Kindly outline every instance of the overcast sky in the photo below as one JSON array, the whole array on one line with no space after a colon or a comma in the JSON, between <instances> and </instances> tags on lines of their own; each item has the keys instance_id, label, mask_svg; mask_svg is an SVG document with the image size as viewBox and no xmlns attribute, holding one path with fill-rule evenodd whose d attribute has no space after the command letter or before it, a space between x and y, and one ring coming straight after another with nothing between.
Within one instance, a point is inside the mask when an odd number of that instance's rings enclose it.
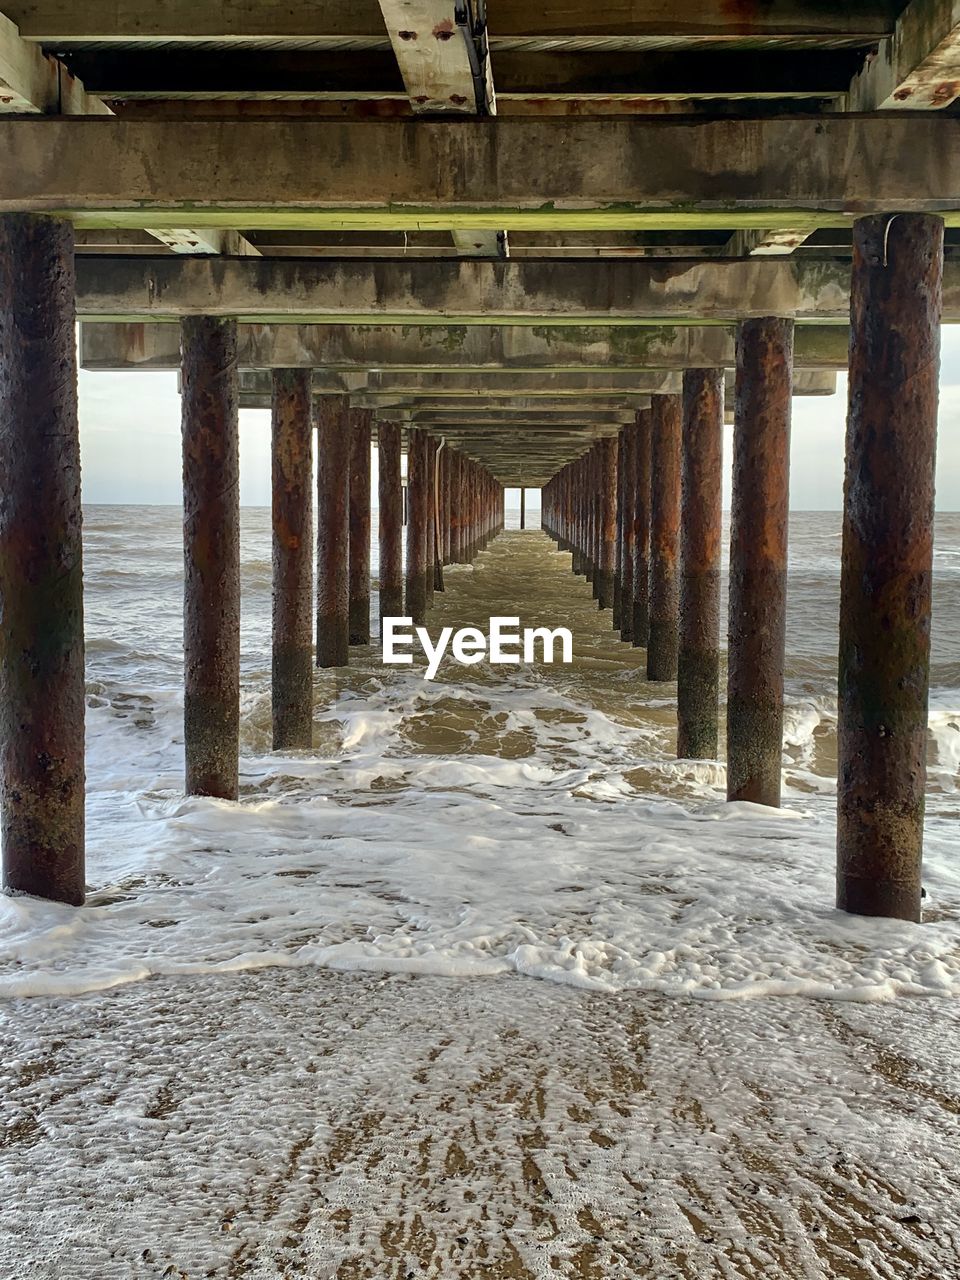
<instances>
[{"instance_id":1,"label":"overcast sky","mask_svg":"<svg viewBox=\"0 0 960 1280\"><path fill-rule=\"evenodd\" d=\"M80 371L80 413L84 500L89 503L177 504L181 503L180 406L175 373L98 373ZM836 396L794 399L791 459L791 506L795 509L840 509L842 497L843 447L847 381L841 375ZM937 505L940 510L960 510L960 325L943 327L939 445L937 468ZM269 412L244 410L241 414L241 504L265 506L270 502ZM731 430L725 436L725 505L729 505ZM515 504L516 492L508 492L508 503Z\"/></svg>"}]
</instances>

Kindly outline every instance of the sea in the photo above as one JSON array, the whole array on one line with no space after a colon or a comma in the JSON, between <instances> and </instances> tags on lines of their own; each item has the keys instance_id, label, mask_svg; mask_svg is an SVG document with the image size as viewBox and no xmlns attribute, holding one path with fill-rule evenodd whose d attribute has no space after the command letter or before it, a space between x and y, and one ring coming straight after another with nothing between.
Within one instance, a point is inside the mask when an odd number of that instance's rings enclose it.
<instances>
[{"instance_id":1,"label":"sea","mask_svg":"<svg viewBox=\"0 0 960 1280\"><path fill-rule=\"evenodd\" d=\"M167 976L297 967L455 976L468 980L509 972L604 993L641 990L721 1001L797 995L860 1001L960 995L960 513L937 515L928 754L924 924L845 917L834 909L837 631L840 558L840 513L794 511L790 523L783 808L725 803L724 762L675 760L675 686L646 682L642 651L622 642L563 553L536 527L519 530L519 511L507 511L507 529L470 565L448 566L429 621L431 632L515 615L522 626L567 626L573 633L572 664L463 667L448 658L429 682L421 658L409 666L384 666L378 642L353 650L349 669L315 672L314 740L310 751L272 752L270 737L271 532L268 509L242 510L241 796L237 804L183 795L181 513L177 507L89 506L84 512L88 798L88 906L82 910L18 897L0 898L0 997L79 995Z\"/></svg>"}]
</instances>

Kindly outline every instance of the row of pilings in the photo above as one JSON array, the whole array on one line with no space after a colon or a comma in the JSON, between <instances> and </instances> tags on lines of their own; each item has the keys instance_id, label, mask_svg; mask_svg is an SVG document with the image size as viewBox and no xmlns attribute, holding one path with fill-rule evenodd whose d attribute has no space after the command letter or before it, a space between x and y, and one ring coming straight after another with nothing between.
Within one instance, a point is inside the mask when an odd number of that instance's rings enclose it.
<instances>
[{"instance_id":1,"label":"row of pilings","mask_svg":"<svg viewBox=\"0 0 960 1280\"><path fill-rule=\"evenodd\" d=\"M851 912L919 920L927 733L934 487L944 224L937 216L868 216L855 222L839 629L837 906ZM590 580L601 610L609 608L622 640L644 650L648 681L677 681L677 755L715 760L719 754L721 516L723 370L691 368L683 374L682 395L658 395L618 437L601 440L554 476L542 492L542 525L572 557L572 570ZM743 320L737 330L727 633L726 768L728 799L779 807L781 796L787 585L787 545L793 321L776 316Z\"/></svg>"},{"instance_id":2,"label":"row of pilings","mask_svg":"<svg viewBox=\"0 0 960 1280\"><path fill-rule=\"evenodd\" d=\"M84 656L80 462L76 365L74 237L70 222L48 215L0 214L0 814L3 843L3 886L9 890L79 905L85 894ZM376 425L379 453L380 616L405 615L422 624L447 564L470 561L503 526L503 488L485 467L426 433L391 421L374 423L370 409L351 406L348 395L313 396L310 369L281 369L274 372L272 410L273 634L272 667L273 742L276 748L309 748L312 739L313 667L347 666L351 646L370 643L371 438ZM186 793L234 799L238 796L240 704L240 587L239 384L236 320L191 315L181 321L184 583L184 711ZM401 483L402 434L408 451L408 483ZM313 439L317 440L316 521L313 497Z\"/></svg>"},{"instance_id":3,"label":"row of pilings","mask_svg":"<svg viewBox=\"0 0 960 1280\"><path fill-rule=\"evenodd\" d=\"M855 221L839 639L838 905L849 910L919 920L928 683L934 474L943 252L943 219L921 214L874 215ZM0 794L5 887L71 903L84 897L84 672L80 469L76 371L74 244L70 222L53 216L5 214L0 217ZM648 417L556 475L544 492L544 522L592 579L601 606L613 608L630 641L646 647L651 679L679 679L680 747L688 754L717 754L720 374L690 369L682 397L656 397ZM776 804L780 799L792 325L787 318L743 320L737 338L728 646L727 769L729 797ZM232 797L237 794L239 703L239 469L236 323L193 316L182 322L185 603L185 724L187 791ZM440 563L468 559L502 523L503 493L491 476L449 449L440 452L444 481L437 487L436 445L415 431L410 434L407 581L400 583L401 495L397 433L380 423L381 479L395 505L381 527L382 572L394 607L406 586L406 614L423 617ZM312 664L310 458L313 416L306 373L277 373L274 407L275 715L279 744L306 741L305 694ZM318 404L317 659L336 665L367 635L369 607L369 439L370 421L339 396ZM431 521L431 485L444 495Z\"/></svg>"}]
</instances>

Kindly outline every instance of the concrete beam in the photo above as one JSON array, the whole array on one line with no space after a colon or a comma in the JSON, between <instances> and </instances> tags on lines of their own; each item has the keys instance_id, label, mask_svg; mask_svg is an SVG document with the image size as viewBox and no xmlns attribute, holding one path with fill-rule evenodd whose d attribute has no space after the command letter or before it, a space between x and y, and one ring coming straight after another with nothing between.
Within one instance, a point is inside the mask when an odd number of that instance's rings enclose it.
<instances>
[{"instance_id":1,"label":"concrete beam","mask_svg":"<svg viewBox=\"0 0 960 1280\"><path fill-rule=\"evenodd\" d=\"M898 110L916 111L942 109L960 98L960 0L911 0L898 18L893 36L882 41L876 55L869 59L861 72L854 77L848 95L848 109L855 111Z\"/></svg>"},{"instance_id":2,"label":"concrete beam","mask_svg":"<svg viewBox=\"0 0 960 1280\"><path fill-rule=\"evenodd\" d=\"M780 260L749 259L516 262L489 262L480 260L392 261L301 259L134 258L93 255L77 261L77 312L80 317L147 321L196 314L238 318L243 323L362 322L367 319L385 323L486 323L493 317L515 323L639 323L648 320L726 322L772 315L813 321L846 320L849 314L850 262L809 258ZM944 275L944 318L960 320L960 263L947 262Z\"/></svg>"},{"instance_id":3,"label":"concrete beam","mask_svg":"<svg viewBox=\"0 0 960 1280\"><path fill-rule=\"evenodd\" d=\"M341 372L435 372L445 376L454 371L465 377L478 371L596 373L735 366L735 330L721 326L460 326L282 325L239 326L239 363L245 369L309 367ZM176 370L180 364L179 327L168 323L84 323L80 327L80 355L83 368L107 370ZM846 369L849 339L847 325L800 325L795 335L795 363L799 368Z\"/></svg>"},{"instance_id":4,"label":"concrete beam","mask_svg":"<svg viewBox=\"0 0 960 1280\"><path fill-rule=\"evenodd\" d=\"M682 386L682 373L652 370L608 375L540 372L531 374L477 372L465 375L454 373L359 374L345 375L314 370L312 383L314 394L351 393L351 403L382 409L390 405L416 402L422 407L464 408L502 405L512 409L561 404L581 408L586 401L607 400L625 404L641 398L645 404L650 394L678 394ZM830 395L836 392L837 372L794 368L793 392L796 396ZM268 399L271 392L272 374L258 369L240 373L240 392ZM733 398L733 371L729 371L726 380L727 396Z\"/></svg>"},{"instance_id":5,"label":"concrete beam","mask_svg":"<svg viewBox=\"0 0 960 1280\"><path fill-rule=\"evenodd\" d=\"M920 211L960 215L960 119L938 114L891 113L866 116L694 119L491 119L480 121L232 121L196 122L66 118L0 119L0 211L65 211L82 227L168 225L206 225L264 229L284 227L473 228L705 227L842 225L853 212Z\"/></svg>"},{"instance_id":6,"label":"concrete beam","mask_svg":"<svg viewBox=\"0 0 960 1280\"><path fill-rule=\"evenodd\" d=\"M0 13L0 114L43 114L73 116L112 116L112 110L101 98L87 92L81 80L72 75L62 61L45 55L39 47L23 39L17 27ZM219 228L197 230L170 227L157 230L144 228L150 234L177 254L218 253L253 255L259 253L238 232Z\"/></svg>"},{"instance_id":7,"label":"concrete beam","mask_svg":"<svg viewBox=\"0 0 960 1280\"><path fill-rule=\"evenodd\" d=\"M523 413L550 414L554 413L577 414L597 410L647 407L649 395L616 393L611 395L592 395L552 397L518 394L508 399L500 398L441 396L434 397L411 394L371 393L361 390L351 395L351 406L374 409L387 416L397 411L398 417L407 412L430 412L445 413L452 417L459 415L466 417L479 413L500 413L516 415Z\"/></svg>"},{"instance_id":8,"label":"concrete beam","mask_svg":"<svg viewBox=\"0 0 960 1280\"><path fill-rule=\"evenodd\" d=\"M820 0L767 0L747 13L731 6L728 0L657 0L638 5L635 0L603 0L583 6L567 4L531 7L527 0L497 0L491 39L515 38L614 37L673 41L672 48L691 42L750 37L758 42L808 40L816 36L867 42L891 33L897 8L890 0L872 0L868 4L826 5ZM28 38L45 42L214 40L235 45L264 38L313 39L317 37L383 39L385 21L375 0L273 0L234 0L229 4L199 4L194 0L165 0L160 4L119 4L114 0L5 0L4 9Z\"/></svg>"}]
</instances>

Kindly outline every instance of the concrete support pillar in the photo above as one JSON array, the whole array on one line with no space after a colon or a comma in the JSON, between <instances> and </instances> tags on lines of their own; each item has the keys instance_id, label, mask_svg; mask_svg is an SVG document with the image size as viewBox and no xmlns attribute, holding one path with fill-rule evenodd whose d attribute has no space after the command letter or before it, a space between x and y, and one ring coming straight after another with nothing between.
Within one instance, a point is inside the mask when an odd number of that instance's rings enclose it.
<instances>
[{"instance_id":1,"label":"concrete support pillar","mask_svg":"<svg viewBox=\"0 0 960 1280\"><path fill-rule=\"evenodd\" d=\"M378 425L379 571L379 614L381 621L386 617L399 617L403 614L402 521L401 431L399 423L380 421Z\"/></svg>"},{"instance_id":2,"label":"concrete support pillar","mask_svg":"<svg viewBox=\"0 0 960 1280\"><path fill-rule=\"evenodd\" d=\"M406 531L406 613L417 626L425 622L426 606L428 490L426 472L426 442L422 431L410 430L408 446L408 519Z\"/></svg>"},{"instance_id":3,"label":"concrete support pillar","mask_svg":"<svg viewBox=\"0 0 960 1280\"><path fill-rule=\"evenodd\" d=\"M278 369L273 372L272 401L272 540L273 589L272 606L272 722L274 750L309 748L312 742L313 665L312 640L313 503L312 486L312 371L308 369Z\"/></svg>"},{"instance_id":4,"label":"concrete support pillar","mask_svg":"<svg viewBox=\"0 0 960 1280\"><path fill-rule=\"evenodd\" d=\"M75 290L72 224L44 216L5 214L0 216L0 609L0 813L2 817L3 885L8 890L77 905L84 900L84 661L80 473L75 342Z\"/></svg>"},{"instance_id":5,"label":"concrete support pillar","mask_svg":"<svg viewBox=\"0 0 960 1280\"><path fill-rule=\"evenodd\" d=\"M938 217L915 214L865 217L854 223L849 388L842 553L839 662L837 906L850 913L921 920L921 867L926 761L934 494L944 223Z\"/></svg>"},{"instance_id":6,"label":"concrete support pillar","mask_svg":"<svg viewBox=\"0 0 960 1280\"><path fill-rule=\"evenodd\" d=\"M525 490L522 486L520 489L520 529L524 530L526 526L525 499Z\"/></svg>"},{"instance_id":7,"label":"concrete support pillar","mask_svg":"<svg viewBox=\"0 0 960 1280\"><path fill-rule=\"evenodd\" d=\"M727 798L776 806L780 804L786 599L790 421L792 381L793 321L779 318L742 320L737 330L729 610L727 730Z\"/></svg>"},{"instance_id":8,"label":"concrete support pillar","mask_svg":"<svg viewBox=\"0 0 960 1280\"><path fill-rule=\"evenodd\" d=\"M349 547L349 645L363 645L370 643L370 541L371 503L371 430L372 410L352 408L350 412Z\"/></svg>"},{"instance_id":9,"label":"concrete support pillar","mask_svg":"<svg viewBox=\"0 0 960 1280\"><path fill-rule=\"evenodd\" d=\"M598 453L598 572L596 580L597 589L596 594L600 609L612 609L613 599L616 546L617 492L617 438L606 438L599 442Z\"/></svg>"},{"instance_id":10,"label":"concrete support pillar","mask_svg":"<svg viewBox=\"0 0 960 1280\"><path fill-rule=\"evenodd\" d=\"M653 396L651 432L652 484L650 542L649 633L647 651L647 678L652 681L673 681L677 675L679 606L679 554L681 486L682 397L677 395Z\"/></svg>"},{"instance_id":11,"label":"concrete support pillar","mask_svg":"<svg viewBox=\"0 0 960 1280\"><path fill-rule=\"evenodd\" d=\"M634 556L632 644L636 647L646 648L649 640L649 595L652 501L652 407L636 411L636 451L634 517Z\"/></svg>"},{"instance_id":12,"label":"concrete support pillar","mask_svg":"<svg viewBox=\"0 0 960 1280\"><path fill-rule=\"evenodd\" d=\"M349 401L345 395L322 396L317 403L317 476L318 492L317 515L317 567L316 620L317 666L323 668L348 665L349 659L349 552L350 532L349 505L351 438Z\"/></svg>"},{"instance_id":13,"label":"concrete support pillar","mask_svg":"<svg viewBox=\"0 0 960 1280\"><path fill-rule=\"evenodd\" d=\"M620 505L620 562L619 569L620 591L620 636L623 641L632 640L633 615L634 567L637 445L637 427L630 426L621 434Z\"/></svg>"},{"instance_id":14,"label":"concrete support pillar","mask_svg":"<svg viewBox=\"0 0 960 1280\"><path fill-rule=\"evenodd\" d=\"M719 641L722 503L723 369L690 369L683 374L681 554L678 667L678 757L716 759L719 747Z\"/></svg>"},{"instance_id":15,"label":"concrete support pillar","mask_svg":"<svg viewBox=\"0 0 960 1280\"><path fill-rule=\"evenodd\" d=\"M238 794L240 644L239 467L237 326L234 320L191 315L181 321L182 442L183 448L185 593L184 600L184 733L187 794L236 799Z\"/></svg>"}]
</instances>

